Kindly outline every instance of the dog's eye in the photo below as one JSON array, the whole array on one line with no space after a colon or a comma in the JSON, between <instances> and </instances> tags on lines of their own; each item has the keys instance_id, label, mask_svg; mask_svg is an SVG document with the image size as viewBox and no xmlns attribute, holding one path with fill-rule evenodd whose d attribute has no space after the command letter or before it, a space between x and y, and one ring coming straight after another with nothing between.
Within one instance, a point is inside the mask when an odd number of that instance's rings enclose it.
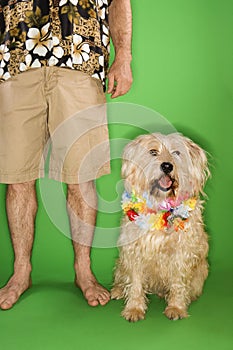
<instances>
[{"instance_id":1,"label":"dog's eye","mask_svg":"<svg viewBox=\"0 0 233 350\"><path fill-rule=\"evenodd\" d=\"M175 151L171 153L175 155L177 156L180 156L180 151Z\"/></svg>"},{"instance_id":2,"label":"dog's eye","mask_svg":"<svg viewBox=\"0 0 233 350\"><path fill-rule=\"evenodd\" d=\"M157 156L158 155L158 151L156 149L152 149L148 152L153 156Z\"/></svg>"}]
</instances>

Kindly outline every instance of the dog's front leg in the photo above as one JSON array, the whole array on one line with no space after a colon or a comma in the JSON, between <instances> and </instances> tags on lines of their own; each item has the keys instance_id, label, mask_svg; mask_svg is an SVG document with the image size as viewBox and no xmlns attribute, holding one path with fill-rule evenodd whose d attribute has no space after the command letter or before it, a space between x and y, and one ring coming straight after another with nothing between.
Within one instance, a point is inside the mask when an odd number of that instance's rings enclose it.
<instances>
[{"instance_id":1,"label":"dog's front leg","mask_svg":"<svg viewBox=\"0 0 233 350\"><path fill-rule=\"evenodd\" d=\"M136 270L136 268L130 278L131 282L126 286L125 287L125 294L124 292L126 302L124 310L122 312L122 316L127 320L131 322L135 322L139 320L141 320L145 318L145 314L147 307L147 299L145 291L143 288L142 278L143 278Z\"/></svg>"},{"instance_id":2,"label":"dog's front leg","mask_svg":"<svg viewBox=\"0 0 233 350\"><path fill-rule=\"evenodd\" d=\"M187 308L191 301L190 298L188 290L187 285L186 286L182 283L174 283L173 285L172 283L170 290L166 296L167 306L164 312L164 313L169 319L174 320L182 319L188 317Z\"/></svg>"}]
</instances>

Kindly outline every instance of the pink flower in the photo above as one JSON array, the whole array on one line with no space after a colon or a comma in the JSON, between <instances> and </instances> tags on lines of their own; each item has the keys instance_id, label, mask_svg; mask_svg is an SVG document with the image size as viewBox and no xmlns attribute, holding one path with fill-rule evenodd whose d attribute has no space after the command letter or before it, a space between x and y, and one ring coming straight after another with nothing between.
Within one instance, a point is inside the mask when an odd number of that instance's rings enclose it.
<instances>
[{"instance_id":1,"label":"pink flower","mask_svg":"<svg viewBox=\"0 0 233 350\"><path fill-rule=\"evenodd\" d=\"M167 200L171 207L174 208L179 205L180 205L181 201L179 198L168 198Z\"/></svg>"},{"instance_id":2,"label":"pink flower","mask_svg":"<svg viewBox=\"0 0 233 350\"><path fill-rule=\"evenodd\" d=\"M159 208L160 210L164 210L169 211L170 210L172 206L169 202L170 201L165 200L163 201L159 204Z\"/></svg>"}]
</instances>

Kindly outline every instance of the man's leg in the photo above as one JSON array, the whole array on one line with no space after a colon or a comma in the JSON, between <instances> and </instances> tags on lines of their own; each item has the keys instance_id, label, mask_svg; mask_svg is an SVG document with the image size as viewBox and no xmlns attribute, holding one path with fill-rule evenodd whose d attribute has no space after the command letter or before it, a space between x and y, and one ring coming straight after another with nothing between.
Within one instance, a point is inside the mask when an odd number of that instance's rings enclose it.
<instances>
[{"instance_id":1,"label":"man's leg","mask_svg":"<svg viewBox=\"0 0 233 350\"><path fill-rule=\"evenodd\" d=\"M78 287L80 287L89 305L96 306L99 304L104 305L110 300L110 293L98 283L91 270L90 251L92 243L95 226L96 218L97 198L94 183L90 182L78 185L68 185L67 202L67 208L70 221L74 252L75 256L74 265L76 276L76 280L75 281Z\"/></svg>"},{"instance_id":2,"label":"man's leg","mask_svg":"<svg viewBox=\"0 0 233 350\"><path fill-rule=\"evenodd\" d=\"M14 273L13 275L4 288L0 289L0 308L4 310L9 309L15 304L21 295L30 287L31 281L30 277L31 269L31 256L34 234L34 224L37 208L37 203L35 185L35 181L25 183L8 185L6 202L9 226L14 252L15 261L14 262Z\"/></svg>"}]
</instances>

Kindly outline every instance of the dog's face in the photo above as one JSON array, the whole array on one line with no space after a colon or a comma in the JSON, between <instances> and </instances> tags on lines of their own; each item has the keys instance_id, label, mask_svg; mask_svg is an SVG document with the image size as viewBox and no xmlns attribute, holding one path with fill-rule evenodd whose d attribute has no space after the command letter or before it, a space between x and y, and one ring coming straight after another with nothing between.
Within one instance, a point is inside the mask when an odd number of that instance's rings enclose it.
<instances>
[{"instance_id":1,"label":"dog's face","mask_svg":"<svg viewBox=\"0 0 233 350\"><path fill-rule=\"evenodd\" d=\"M187 194L192 195L197 195L202 191L205 181L209 174L206 155L204 151L199 146L189 139L177 133L167 135L163 135L158 133L140 136L126 146L123 154L122 175L125 180L125 186L128 191L131 191L133 187L137 192L141 193L145 191L155 198L165 198L169 196L174 196Z\"/></svg>"}]
</instances>

